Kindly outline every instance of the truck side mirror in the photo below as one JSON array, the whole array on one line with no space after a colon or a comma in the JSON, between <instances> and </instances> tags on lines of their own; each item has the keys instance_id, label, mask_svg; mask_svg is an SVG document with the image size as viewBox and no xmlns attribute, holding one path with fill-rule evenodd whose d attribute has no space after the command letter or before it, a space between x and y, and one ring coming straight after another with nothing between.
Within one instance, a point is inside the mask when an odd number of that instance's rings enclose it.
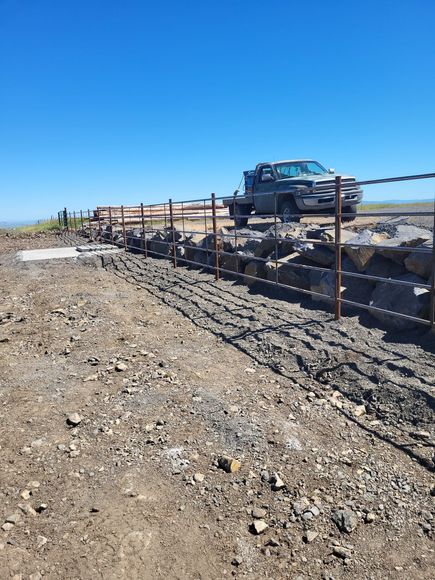
<instances>
[{"instance_id":1,"label":"truck side mirror","mask_svg":"<svg viewBox=\"0 0 435 580\"><path fill-rule=\"evenodd\" d=\"M261 177L261 181L262 183L274 181L274 179L273 175L269 174L263 174Z\"/></svg>"},{"instance_id":2,"label":"truck side mirror","mask_svg":"<svg viewBox=\"0 0 435 580\"><path fill-rule=\"evenodd\" d=\"M329 174L333 174L335 173L335 169L333 168L329 168L328 171Z\"/></svg>"}]
</instances>

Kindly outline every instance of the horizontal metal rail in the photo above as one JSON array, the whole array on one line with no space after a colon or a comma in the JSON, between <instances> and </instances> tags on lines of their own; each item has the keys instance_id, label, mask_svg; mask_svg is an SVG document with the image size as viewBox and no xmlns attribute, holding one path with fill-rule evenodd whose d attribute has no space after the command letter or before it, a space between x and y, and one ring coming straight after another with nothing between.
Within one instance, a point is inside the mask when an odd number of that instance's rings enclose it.
<instances>
[{"instance_id":1,"label":"horizontal metal rail","mask_svg":"<svg viewBox=\"0 0 435 580\"><path fill-rule=\"evenodd\" d=\"M435 178L435 172L399 177L347 182L337 178L332 182L303 190L312 193L327 193L335 198L335 215L319 208L318 213L300 213L291 217L328 220L324 227L335 227L330 240L322 239L298 238L289 231L283 236L279 235L277 223L282 217L279 211L279 192L261 194L274 196L275 212L253 215L239 210L241 198L235 195L218 197L214 194L207 198L131 206L99 206L94 210L81 210L68 213L66 208L58 214L59 223L69 230L98 240L116 244L120 247L149 256L171 259L174 267L185 265L195 266L215 273L216 280L223 274L249 281L278 287L314 297L335 304L335 318L340 319L342 304L371 312L384 314L435 328L435 260L434 233L431 244L423 242L417 246L376 244L359 243L341 239L342 219L355 216L346 210L346 197L348 188ZM360 280L428 291L430 295L429 319L380 308L369 304L357 302L342 297L342 278ZM426 265L426 255L431 263L431 276L427 282L416 282L345 270L342 266L342 250L368 249L381 256L398 254L402 260L411 253L421 257ZM322 274L328 273L335 277L335 295L331 296L314 290L282 283L283 275L292 270L308 274L313 271ZM313 248L324 247L335 261L331 266L296 262L280 254L285 251L310 259L302 250L308 243ZM433 217L435 227L435 212L422 207L422 211L406 211L403 207L396 211L358 211L358 218L378 218ZM225 223L239 217L272 220L267 237L238 227L229 227ZM250 240L259 244L264 241L270 243L267 257L240 253ZM244 271L248 262L258 263L262 275L256 276ZM195 236L203 236L202 247L189 242ZM199 230L187 225L201 220L205 226ZM232 258L237 271L226 267L227 261ZM205 256L204 260L190 259L196 255ZM234 206L231 216L227 213L229 204ZM217 224L223 222L226 226L218 231ZM152 239L162 233L164 239ZM165 251L158 251L161 244ZM225 199L225 204L217 203Z\"/></svg>"}]
</instances>

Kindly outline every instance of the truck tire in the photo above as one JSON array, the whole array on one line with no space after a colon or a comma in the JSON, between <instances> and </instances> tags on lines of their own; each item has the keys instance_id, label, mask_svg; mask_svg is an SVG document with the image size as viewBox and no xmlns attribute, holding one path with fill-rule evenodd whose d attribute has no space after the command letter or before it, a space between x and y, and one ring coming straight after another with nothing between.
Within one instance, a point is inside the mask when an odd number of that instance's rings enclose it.
<instances>
[{"instance_id":1,"label":"truck tire","mask_svg":"<svg viewBox=\"0 0 435 580\"><path fill-rule=\"evenodd\" d=\"M342 213L351 214L347 216L342 217L342 222L351 222L355 220L357 212L357 206L355 205L351 205L353 206L346 207L342 209Z\"/></svg>"},{"instance_id":2,"label":"truck tire","mask_svg":"<svg viewBox=\"0 0 435 580\"><path fill-rule=\"evenodd\" d=\"M280 216L283 223L289 223L293 222L295 223L299 223L301 218L298 215L300 212L293 198L289 198L284 201L281 205L280 210Z\"/></svg>"},{"instance_id":3,"label":"truck tire","mask_svg":"<svg viewBox=\"0 0 435 580\"><path fill-rule=\"evenodd\" d=\"M249 216L251 212L251 207L246 205L239 205L235 204L233 211L234 219L235 226L241 228L246 227L248 223Z\"/></svg>"}]
</instances>

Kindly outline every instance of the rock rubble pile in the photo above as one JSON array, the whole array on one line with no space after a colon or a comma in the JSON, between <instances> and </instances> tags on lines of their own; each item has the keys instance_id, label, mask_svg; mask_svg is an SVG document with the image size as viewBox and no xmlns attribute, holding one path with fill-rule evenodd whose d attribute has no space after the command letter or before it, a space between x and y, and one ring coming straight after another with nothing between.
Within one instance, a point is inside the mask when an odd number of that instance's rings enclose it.
<instances>
[{"instance_id":1,"label":"rock rubble pile","mask_svg":"<svg viewBox=\"0 0 435 580\"><path fill-rule=\"evenodd\" d=\"M371 315L385 324L398 330L409 327L412 323L407 319L393 318L380 310L389 310L413 317L429 319L430 291L418 285L430 285L432 273L432 232L423 228L405 224L356 231L341 229L341 240L344 245L342 253L342 296L344 300L381 309L370 311ZM236 229L220 228L218 236L220 269L223 276L241 278L248 286L275 283L301 290L313 292L312 300L331 302L335 295L335 228L296 223L298 224L274 224L265 231L248 228ZM213 269L215 265L214 239L212 234L184 234L180 231L167 228L157 231L144 233L140 227L126 231L126 243L129 251L144 252L145 248L150 256L156 258L167 258L172 256L174 239L176 243L176 256L179 264L195 268ZM106 226L102 233L103 239L121 247L126 244L121 232ZM391 279L392 283L375 278ZM351 309L352 305L345 303L345 308Z\"/></svg>"}]
</instances>

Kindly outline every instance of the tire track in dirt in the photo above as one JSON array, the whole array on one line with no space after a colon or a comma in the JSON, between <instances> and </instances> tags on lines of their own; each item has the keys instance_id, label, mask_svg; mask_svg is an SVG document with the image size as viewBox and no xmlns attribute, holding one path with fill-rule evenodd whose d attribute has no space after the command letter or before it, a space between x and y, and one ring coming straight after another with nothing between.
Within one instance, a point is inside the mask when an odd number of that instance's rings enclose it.
<instances>
[{"instance_id":1,"label":"tire track in dirt","mask_svg":"<svg viewBox=\"0 0 435 580\"><path fill-rule=\"evenodd\" d=\"M124 254L107 257L106 267L135 284L139 284L164 302L180 311L197 325L208 330L242 350L257 361L300 383L310 382L324 389L337 389L358 404L364 403L390 428L397 422L402 424L401 430L406 433L408 426L422 428L433 422L434 398L430 391L434 367L430 352L426 352L418 345L400 345L391 349L389 343L381 344L383 331L364 328L350 319L339 325L329 319L324 311L305 310L300 306L289 303L284 306L282 302L254 294L249 294L246 288L227 281L214 282L209 274L183 268L174 269L167 262ZM425 361L424 365L419 364L422 357ZM416 361L409 356L415 353Z\"/></svg>"}]
</instances>

